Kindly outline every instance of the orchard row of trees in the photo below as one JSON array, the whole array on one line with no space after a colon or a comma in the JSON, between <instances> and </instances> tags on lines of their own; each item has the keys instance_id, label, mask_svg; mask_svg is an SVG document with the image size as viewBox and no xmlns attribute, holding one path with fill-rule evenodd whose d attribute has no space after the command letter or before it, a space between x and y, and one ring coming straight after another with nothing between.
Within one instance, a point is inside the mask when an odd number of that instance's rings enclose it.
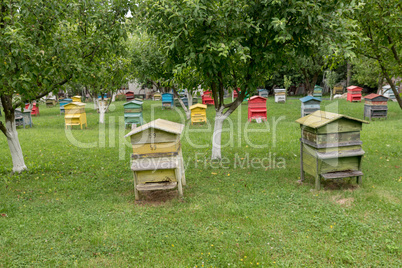
<instances>
[{"instance_id":1,"label":"orchard row of trees","mask_svg":"<svg viewBox=\"0 0 402 268\"><path fill-rule=\"evenodd\" d=\"M185 87L191 95L199 86L212 90L216 113L213 140L212 159L221 159L221 134L223 122L241 103L246 95L255 89L286 74L304 82L310 95L321 73L327 69L335 69L346 62L354 64L358 72L355 78L361 84L368 84L365 72L370 75L370 83L386 80L396 94L396 86L392 78L401 76L401 21L402 13L400 1L394 0L363 0L357 1L335 0L115 0L35 0L27 1L0 1L0 53L2 57L0 64L0 96L5 116L5 122L0 121L0 129L7 139L13 161L13 171L20 172L26 168L14 121L14 110L27 102L38 99L70 83L83 85L96 95L118 88L129 78L160 88L165 87L176 89ZM224 103L224 90L239 90L238 98L230 103ZM15 102L12 97L18 93L22 98ZM401 107L402 103L399 95L395 94Z\"/></svg>"}]
</instances>

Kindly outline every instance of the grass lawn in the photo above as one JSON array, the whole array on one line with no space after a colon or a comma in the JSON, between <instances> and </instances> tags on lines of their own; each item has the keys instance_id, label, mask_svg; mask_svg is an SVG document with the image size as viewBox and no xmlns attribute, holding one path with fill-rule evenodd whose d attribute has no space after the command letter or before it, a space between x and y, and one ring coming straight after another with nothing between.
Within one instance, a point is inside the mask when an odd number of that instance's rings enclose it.
<instances>
[{"instance_id":1,"label":"grass lawn","mask_svg":"<svg viewBox=\"0 0 402 268\"><path fill-rule=\"evenodd\" d=\"M182 140L187 182L182 201L177 196L177 191L148 193L139 203L134 201L133 176L130 166L131 149L123 136L130 130L119 127L123 112L123 102L116 102L107 115L104 127L98 124L98 113L87 107L88 128L83 130L75 126L72 131L65 131L63 118L58 107L46 108L44 104L40 104L40 116L33 118L34 128L19 129L19 138L29 171L12 176L12 163L6 139L2 134L0 141L0 267L20 266L47 267L64 266L95 267L297 267L402 267L401 202L402 178L402 113L396 102L389 103L388 120L375 120L362 128L361 139L366 153L363 162L363 183L360 187L352 180L324 183L321 191L314 191L314 179L308 175L304 184L297 183L300 177L299 150L300 127L294 121L300 117L300 100L291 98L284 104L276 104L271 96L268 101L268 124L247 124L247 105L243 105L224 123L222 163L210 162L214 108L208 107L207 114L210 125L189 126L188 121ZM184 113L161 109L161 103L156 101L144 101L144 121L159 118L180 122ZM339 101L323 101L321 108L362 119L364 104Z\"/></svg>"}]
</instances>

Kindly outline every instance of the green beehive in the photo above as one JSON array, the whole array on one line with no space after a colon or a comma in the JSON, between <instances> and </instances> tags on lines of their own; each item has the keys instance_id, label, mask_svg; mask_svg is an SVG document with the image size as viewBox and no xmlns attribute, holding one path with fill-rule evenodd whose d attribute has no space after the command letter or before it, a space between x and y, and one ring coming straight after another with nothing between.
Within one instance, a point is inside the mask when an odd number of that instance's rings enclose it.
<instances>
[{"instance_id":1,"label":"green beehive","mask_svg":"<svg viewBox=\"0 0 402 268\"><path fill-rule=\"evenodd\" d=\"M124 116L125 126L134 124L138 125L142 125L143 123L142 106L143 102L138 100L133 100L124 104L123 103L124 109Z\"/></svg>"},{"instance_id":2,"label":"green beehive","mask_svg":"<svg viewBox=\"0 0 402 268\"><path fill-rule=\"evenodd\" d=\"M316 190L320 189L320 179L333 179L355 177L357 178L357 183L361 183L361 178L363 174L361 170L361 164L364 153L361 147L360 133L363 123L368 123L366 121L339 114L322 111L318 111L301 118L296 121L301 126L301 164L301 180L304 180L304 171L315 177Z\"/></svg>"}]
</instances>

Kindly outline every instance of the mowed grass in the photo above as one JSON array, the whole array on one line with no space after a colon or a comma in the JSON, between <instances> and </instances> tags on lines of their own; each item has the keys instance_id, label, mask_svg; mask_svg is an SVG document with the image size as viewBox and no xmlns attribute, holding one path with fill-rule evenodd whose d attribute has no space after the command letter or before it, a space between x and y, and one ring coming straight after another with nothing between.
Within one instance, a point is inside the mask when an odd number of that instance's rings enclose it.
<instances>
[{"instance_id":1,"label":"mowed grass","mask_svg":"<svg viewBox=\"0 0 402 268\"><path fill-rule=\"evenodd\" d=\"M304 184L297 183L300 177L299 149L300 127L294 121L300 117L300 100L291 98L284 104L276 104L271 96L268 101L268 124L247 123L247 105L242 105L224 124L222 162L210 162L214 107L209 107L207 113L209 124L190 126L187 120L182 140L187 182L182 200L177 197L177 191L143 194L141 202L134 202L133 175L130 169L130 156L132 150L124 136L129 130L119 125L123 114L123 102L116 102L107 115L105 125L98 125L98 114L87 105L88 128L83 130L75 126L72 131L65 131L63 118L58 107L50 108L40 105L40 116L33 118L34 128L19 129L19 138L29 171L19 174L11 174L12 164L6 138L0 137L0 267L21 266L44 267L66 266L91 267L314 267L401 267L402 239L401 235L402 145L402 113L396 103L389 103L388 120L375 120L362 128L361 137L366 154L363 160L363 185L357 186L354 179L323 183L322 191L314 191L314 179L308 175ZM144 121L160 118L183 123L182 109L162 111L160 102L144 101ZM323 101L321 108L362 119L364 104L341 101Z\"/></svg>"}]
</instances>

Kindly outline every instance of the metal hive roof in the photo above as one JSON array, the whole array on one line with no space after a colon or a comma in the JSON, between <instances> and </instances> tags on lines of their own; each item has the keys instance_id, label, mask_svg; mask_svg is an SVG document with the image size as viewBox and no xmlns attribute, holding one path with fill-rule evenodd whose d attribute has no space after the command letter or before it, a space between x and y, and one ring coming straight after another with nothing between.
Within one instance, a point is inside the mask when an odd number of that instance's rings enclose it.
<instances>
[{"instance_id":1,"label":"metal hive roof","mask_svg":"<svg viewBox=\"0 0 402 268\"><path fill-rule=\"evenodd\" d=\"M367 121L343 115L319 110L297 120L295 121L299 124L313 128L319 128L330 123L339 119L344 118L351 120L357 121L363 123L368 123Z\"/></svg>"},{"instance_id":2,"label":"metal hive roof","mask_svg":"<svg viewBox=\"0 0 402 268\"><path fill-rule=\"evenodd\" d=\"M126 135L123 137L128 137L140 132L144 131L150 128L152 128L156 129L175 134L179 135L182 133L184 126L185 125L181 124L162 119L157 119L155 120L150 122L139 127L134 129Z\"/></svg>"}]
</instances>

